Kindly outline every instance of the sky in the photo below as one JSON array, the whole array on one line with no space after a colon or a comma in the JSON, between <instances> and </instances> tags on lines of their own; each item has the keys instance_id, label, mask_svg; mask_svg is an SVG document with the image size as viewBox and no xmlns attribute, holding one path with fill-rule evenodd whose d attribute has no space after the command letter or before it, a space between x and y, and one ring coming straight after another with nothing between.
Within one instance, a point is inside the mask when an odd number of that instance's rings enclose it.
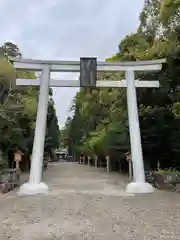
<instances>
[{"instance_id":1,"label":"sky","mask_svg":"<svg viewBox=\"0 0 180 240\"><path fill-rule=\"evenodd\" d=\"M24 58L51 59L56 60L79 60L80 57L97 57L98 60L104 60L117 52L117 47L120 41L128 34L135 31L138 25L139 21L138 17L143 5L144 0L55 0L0 0L0 27L1 31L0 38L0 45L7 41L17 44ZM55 88L53 91L53 97L55 102L58 120L60 127L64 126L73 98L79 89L73 88ZM64 79L77 79L78 75L69 73L54 76L55 78Z\"/></svg>"}]
</instances>

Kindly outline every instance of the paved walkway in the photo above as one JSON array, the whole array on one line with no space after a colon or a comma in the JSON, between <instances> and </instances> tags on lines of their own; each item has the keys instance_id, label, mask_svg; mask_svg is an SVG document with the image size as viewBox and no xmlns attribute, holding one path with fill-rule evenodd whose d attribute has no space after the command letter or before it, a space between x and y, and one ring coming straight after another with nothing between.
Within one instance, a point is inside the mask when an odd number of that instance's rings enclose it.
<instances>
[{"instance_id":1,"label":"paved walkway","mask_svg":"<svg viewBox=\"0 0 180 240\"><path fill-rule=\"evenodd\" d=\"M1 210L0 219L2 224L0 226L0 240L12 239L15 240L49 240L47 239L72 240L131 240L135 239L140 240L171 240L180 240L180 196L179 194L156 190L154 194L133 196L129 195L124 192L125 183L126 179L118 174L101 172L98 169L73 163L59 163L57 164L51 164L48 169L44 174L44 181L48 183L50 190L49 195L45 196L18 197L15 191L0 196L0 204Z\"/></svg>"}]
</instances>

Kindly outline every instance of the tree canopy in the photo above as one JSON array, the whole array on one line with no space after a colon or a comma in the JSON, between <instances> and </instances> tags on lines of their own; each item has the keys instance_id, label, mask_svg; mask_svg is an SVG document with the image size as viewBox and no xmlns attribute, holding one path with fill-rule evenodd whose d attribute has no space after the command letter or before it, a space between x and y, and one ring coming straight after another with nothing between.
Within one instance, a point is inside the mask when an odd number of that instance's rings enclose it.
<instances>
[{"instance_id":1,"label":"tree canopy","mask_svg":"<svg viewBox=\"0 0 180 240\"><path fill-rule=\"evenodd\" d=\"M27 79L34 79L36 76L34 72L26 71L15 71L12 64L8 60L8 56L14 57L21 58L22 54L19 49L18 46L11 42L7 42L1 47L1 51L0 66L0 77L3 82L9 83L9 82L14 84L8 85L8 91L5 98L0 105L0 149L6 156L9 151L18 146L27 152L31 153L34 134L34 130L35 126L37 105L38 99L39 87L30 86L26 87L22 86L15 87L15 83L16 77ZM49 150L52 148L57 148L59 145L59 132L58 121L54 104L52 97L53 92L50 88L49 94L49 98L47 124L46 139L45 144L45 148Z\"/></svg>"}]
</instances>

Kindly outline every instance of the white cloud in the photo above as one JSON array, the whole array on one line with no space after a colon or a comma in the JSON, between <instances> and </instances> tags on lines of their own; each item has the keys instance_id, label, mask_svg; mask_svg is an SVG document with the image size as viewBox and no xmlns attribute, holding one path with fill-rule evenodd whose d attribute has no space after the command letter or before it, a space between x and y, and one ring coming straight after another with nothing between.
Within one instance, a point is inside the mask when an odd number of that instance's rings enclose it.
<instances>
[{"instance_id":1,"label":"white cloud","mask_svg":"<svg viewBox=\"0 0 180 240\"><path fill-rule=\"evenodd\" d=\"M52 59L78 59L82 56L96 56L100 59L104 59L114 54L121 39L130 32L135 31L138 24L138 16L143 4L144 0L124 0L78 0L74 1L70 0L29 0L25 1L21 0L11 1L13 0L0 0L0 27L1 31L0 38L1 45L6 41L12 41L17 44L25 57L31 58ZM54 97L58 116L60 124L63 124L67 116L67 111L70 106L72 98L78 89L59 88L54 90ZM73 78L70 73L69 77Z\"/></svg>"}]
</instances>

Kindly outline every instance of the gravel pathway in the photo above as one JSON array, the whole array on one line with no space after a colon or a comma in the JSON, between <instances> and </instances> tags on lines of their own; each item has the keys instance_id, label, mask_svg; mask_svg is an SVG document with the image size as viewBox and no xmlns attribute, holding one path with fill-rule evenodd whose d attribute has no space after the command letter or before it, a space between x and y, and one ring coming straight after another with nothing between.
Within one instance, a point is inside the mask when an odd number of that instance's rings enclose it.
<instances>
[{"instance_id":1,"label":"gravel pathway","mask_svg":"<svg viewBox=\"0 0 180 240\"><path fill-rule=\"evenodd\" d=\"M131 240L135 239L140 240L171 240L180 240L180 194L156 190L154 194L133 196L124 192L127 179L121 175L112 173L108 174L92 167L85 166L74 163L65 163L61 163L51 164L43 177L45 182L49 185L50 191L47 196L21 197L17 196L16 191L0 196L0 202L1 210L0 219L2 224L0 226L0 240L12 239L15 240L46 240L50 239L67 240L117 240Z\"/></svg>"}]
</instances>

